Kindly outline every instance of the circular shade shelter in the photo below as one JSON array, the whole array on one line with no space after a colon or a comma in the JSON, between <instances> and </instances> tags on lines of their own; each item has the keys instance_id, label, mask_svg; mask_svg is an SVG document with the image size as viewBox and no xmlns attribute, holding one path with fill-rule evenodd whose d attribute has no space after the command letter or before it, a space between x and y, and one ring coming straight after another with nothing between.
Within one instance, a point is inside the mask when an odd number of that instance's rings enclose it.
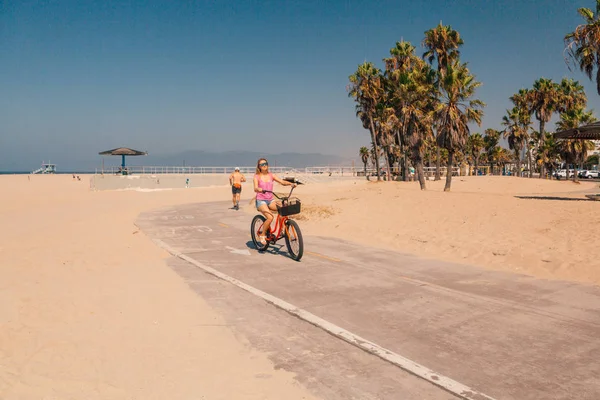
<instances>
[{"instance_id":1,"label":"circular shade shelter","mask_svg":"<svg viewBox=\"0 0 600 400\"><path fill-rule=\"evenodd\" d=\"M124 173L125 170L125 156L138 156L147 155L147 152L140 151L129 148L121 147L110 150L104 151L99 153L100 155L121 156L122 158L122 162L121 166Z\"/></svg>"},{"instance_id":2,"label":"circular shade shelter","mask_svg":"<svg viewBox=\"0 0 600 400\"><path fill-rule=\"evenodd\" d=\"M557 139L589 140L600 140L600 122L596 122L591 124L558 132L553 135Z\"/></svg>"}]
</instances>

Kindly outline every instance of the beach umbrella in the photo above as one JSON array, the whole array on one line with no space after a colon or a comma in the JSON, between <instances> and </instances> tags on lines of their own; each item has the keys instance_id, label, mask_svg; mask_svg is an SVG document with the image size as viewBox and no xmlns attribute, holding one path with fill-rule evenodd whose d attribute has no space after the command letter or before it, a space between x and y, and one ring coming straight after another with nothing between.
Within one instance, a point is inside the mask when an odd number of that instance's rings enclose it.
<instances>
[{"instance_id":1,"label":"beach umbrella","mask_svg":"<svg viewBox=\"0 0 600 400\"><path fill-rule=\"evenodd\" d=\"M122 158L122 162L121 166L124 171L125 168L125 156L138 156L147 155L147 152L140 151L129 148L123 147L113 149L101 152L98 154L102 155L121 156Z\"/></svg>"}]
</instances>

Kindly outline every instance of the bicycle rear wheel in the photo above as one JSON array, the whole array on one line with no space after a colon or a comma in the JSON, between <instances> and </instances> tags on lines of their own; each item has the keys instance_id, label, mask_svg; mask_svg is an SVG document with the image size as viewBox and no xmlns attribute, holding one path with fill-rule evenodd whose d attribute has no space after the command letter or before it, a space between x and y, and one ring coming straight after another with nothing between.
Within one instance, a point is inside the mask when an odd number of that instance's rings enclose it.
<instances>
[{"instance_id":1,"label":"bicycle rear wheel","mask_svg":"<svg viewBox=\"0 0 600 400\"><path fill-rule=\"evenodd\" d=\"M251 235L253 243L256 249L260 252L265 251L269 246L269 241L264 245L260 242L258 238L259 234L259 230L263 225L266 220L265 216L260 215L256 215L253 219L251 223Z\"/></svg>"},{"instance_id":2,"label":"bicycle rear wheel","mask_svg":"<svg viewBox=\"0 0 600 400\"><path fill-rule=\"evenodd\" d=\"M296 261L300 261L303 255L303 240L301 232L299 227L297 223L291 219L286 222L286 227L285 240L287 248L291 258Z\"/></svg>"}]
</instances>

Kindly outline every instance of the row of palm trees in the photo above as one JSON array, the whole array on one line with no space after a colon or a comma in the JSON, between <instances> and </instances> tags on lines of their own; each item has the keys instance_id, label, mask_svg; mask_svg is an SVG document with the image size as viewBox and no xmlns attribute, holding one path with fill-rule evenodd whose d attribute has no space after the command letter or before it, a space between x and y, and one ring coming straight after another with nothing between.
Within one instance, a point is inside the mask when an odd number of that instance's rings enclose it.
<instances>
[{"instance_id":1,"label":"row of palm trees","mask_svg":"<svg viewBox=\"0 0 600 400\"><path fill-rule=\"evenodd\" d=\"M532 178L534 170L539 168L539 178L546 178L546 172L553 169L562 161L573 164L582 164L588 150L593 149L593 143L588 141L578 141L566 140L557 142L553 138L552 133L546 132L546 127L553 115L558 114L560 118L555 129L562 130L575 128L595 121L593 113L587 109L587 98L583 87L579 82L565 78L559 83L547 78L540 78L534 82L532 88L520 90L510 98L514 106L507 111L501 122L505 128L504 135L508 142L509 148L514 151L517 171L521 172L521 153L525 150L528 174ZM539 130L533 130L533 116L539 124Z\"/></svg>"},{"instance_id":2,"label":"row of palm trees","mask_svg":"<svg viewBox=\"0 0 600 400\"><path fill-rule=\"evenodd\" d=\"M459 48L464 44L458 32L441 24L427 31L423 43L426 51L422 58L417 55L415 46L406 41L399 41L390 51L390 56L384 59L385 69L381 70L371 62L365 62L349 77L350 83L348 87L349 95L356 101L356 114L362 122L364 128L370 132L378 181L380 177L379 153L383 153L389 177L394 161L400 161L403 179L408 179L408 167L410 162L414 166L422 189L426 188L423 166L427 147L435 146L438 166L441 160L440 149L446 149L448 171L452 170L456 153L462 152L469 136L469 123L481 123L484 103L475 98L475 90L481 85L460 58ZM446 175L446 190L450 190L452 173ZM440 179L438 167L435 179Z\"/></svg>"},{"instance_id":3,"label":"row of palm trees","mask_svg":"<svg viewBox=\"0 0 600 400\"><path fill-rule=\"evenodd\" d=\"M357 116L370 133L372 149L361 148L360 152L365 168L369 159L373 160L378 180L380 180L380 160L383 155L389 177L394 164L399 163L403 179L407 180L409 164L414 166L421 188L425 190L424 164L436 163L435 179L440 180L440 164L445 161L447 168L445 191L451 189L452 169L456 162L466 161L475 165L476 170L481 163L488 163L493 167L515 162L519 176L522 162L526 162L529 178L537 170L541 178L563 161L572 164L583 163L586 153L594 145L588 141L555 141L552 134L545 129L552 117L558 113L560 119L555 128L560 130L578 127L596 120L587 106L587 99L582 85L571 79L563 79L560 83L546 78L537 79L531 88L520 90L510 98L512 105L502 120L503 131L487 129L484 134L470 134L469 123L480 125L485 104L474 96L480 84L460 57L460 48L465 44L459 33L450 26L441 24L425 32L422 44L425 51L420 58L416 53L416 48L408 41L399 41L390 51L389 57L383 59L385 67L382 71L371 62L363 62L349 78L348 95L355 100ZM596 13L584 8L577 10L586 22L564 37L567 54L591 80L594 73L600 95L600 0L596 0ZM513 154L499 145L500 136L504 136ZM537 120L539 129L534 131L533 117Z\"/></svg>"}]
</instances>

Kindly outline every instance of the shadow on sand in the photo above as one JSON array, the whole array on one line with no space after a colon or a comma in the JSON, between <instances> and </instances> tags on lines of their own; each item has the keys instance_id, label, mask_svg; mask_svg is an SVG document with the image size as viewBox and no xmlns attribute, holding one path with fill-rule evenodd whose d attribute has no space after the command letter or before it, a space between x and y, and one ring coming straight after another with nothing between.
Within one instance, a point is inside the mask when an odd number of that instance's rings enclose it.
<instances>
[{"instance_id":1,"label":"shadow on sand","mask_svg":"<svg viewBox=\"0 0 600 400\"><path fill-rule=\"evenodd\" d=\"M516 196L514 197L521 199L540 200L544 200L565 201L594 201L588 198L572 198L568 197L548 196Z\"/></svg>"}]
</instances>

